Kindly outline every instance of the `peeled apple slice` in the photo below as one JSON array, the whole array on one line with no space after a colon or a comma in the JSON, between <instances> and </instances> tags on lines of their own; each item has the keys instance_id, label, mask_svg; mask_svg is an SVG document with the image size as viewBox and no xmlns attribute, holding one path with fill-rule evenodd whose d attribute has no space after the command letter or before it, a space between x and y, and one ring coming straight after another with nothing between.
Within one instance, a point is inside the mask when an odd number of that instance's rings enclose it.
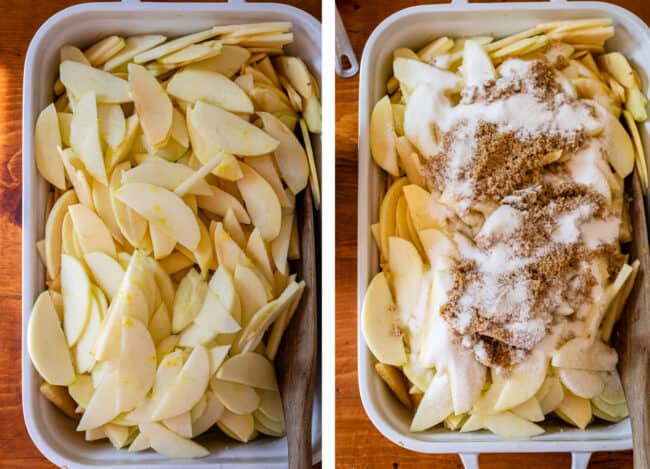
<instances>
[{"instance_id":1,"label":"peeled apple slice","mask_svg":"<svg viewBox=\"0 0 650 469\"><path fill-rule=\"evenodd\" d=\"M241 328L239 324L229 313L217 295L209 289L206 294L204 303L194 321L198 325L210 331L217 333L225 334L238 332Z\"/></svg>"},{"instance_id":2,"label":"peeled apple slice","mask_svg":"<svg viewBox=\"0 0 650 469\"><path fill-rule=\"evenodd\" d=\"M228 78L219 73L200 70L187 69L173 75L167 86L167 91L170 95L188 102L202 101L222 108L228 111L242 113L254 113L253 105L250 99L243 90Z\"/></svg>"},{"instance_id":3,"label":"peeled apple slice","mask_svg":"<svg viewBox=\"0 0 650 469\"><path fill-rule=\"evenodd\" d=\"M220 419L217 424L222 431L232 437L245 443L251 439L255 432L253 415L237 415L225 409Z\"/></svg>"},{"instance_id":4,"label":"peeled apple slice","mask_svg":"<svg viewBox=\"0 0 650 469\"><path fill-rule=\"evenodd\" d=\"M173 106L165 91L155 77L144 67L134 64L129 64L129 82L134 101L136 112L139 118L141 127L150 146L156 148L164 146L171 135Z\"/></svg>"},{"instance_id":5,"label":"peeled apple slice","mask_svg":"<svg viewBox=\"0 0 650 469\"><path fill-rule=\"evenodd\" d=\"M552 358L551 364L556 367L596 371L611 371L615 369L618 358L616 351L599 340L593 340L583 337L577 337L567 342L558 350L554 354Z\"/></svg>"},{"instance_id":6,"label":"peeled apple slice","mask_svg":"<svg viewBox=\"0 0 650 469\"><path fill-rule=\"evenodd\" d=\"M96 428L109 422L115 418L119 413L116 404L116 392L119 377L117 371L109 371L103 378L94 393L77 427L77 431L82 431Z\"/></svg>"},{"instance_id":7,"label":"peeled apple slice","mask_svg":"<svg viewBox=\"0 0 650 469\"><path fill-rule=\"evenodd\" d=\"M69 346L73 346L77 341L83 332L88 319L90 308L90 282L87 274L82 264L74 257L64 254L61 258L61 292L63 297L64 307L64 328L67 341Z\"/></svg>"},{"instance_id":8,"label":"peeled apple slice","mask_svg":"<svg viewBox=\"0 0 650 469\"><path fill-rule=\"evenodd\" d=\"M170 458L195 458L204 457L210 454L207 449L189 439L184 438L171 431L159 424L154 422L140 424L139 428L141 432L147 440L151 447L159 453Z\"/></svg>"},{"instance_id":9,"label":"peeled apple slice","mask_svg":"<svg viewBox=\"0 0 650 469\"><path fill-rule=\"evenodd\" d=\"M94 211L81 204L76 204L68 207L77 238L81 247L82 253L103 252L113 257L116 257L116 249L111 235L108 229L104 223Z\"/></svg>"},{"instance_id":10,"label":"peeled apple slice","mask_svg":"<svg viewBox=\"0 0 650 469\"><path fill-rule=\"evenodd\" d=\"M196 420L192 422L192 436L195 437L203 433L212 427L221 417L225 409L219 400L213 392L207 390L206 395L207 396L205 409L202 413Z\"/></svg>"},{"instance_id":11,"label":"peeled apple slice","mask_svg":"<svg viewBox=\"0 0 650 469\"><path fill-rule=\"evenodd\" d=\"M389 237L389 264L396 302L402 317L409 317L419 298L423 272L423 263L417 250L411 242L399 237Z\"/></svg>"},{"instance_id":12,"label":"peeled apple slice","mask_svg":"<svg viewBox=\"0 0 650 469\"><path fill-rule=\"evenodd\" d=\"M95 364L95 360L93 350L95 342L101 328L102 314L98 300L93 296L91 303L88 321L83 334L78 341L74 349L76 366L78 373L84 373L90 371Z\"/></svg>"},{"instance_id":13,"label":"peeled apple slice","mask_svg":"<svg viewBox=\"0 0 650 469\"><path fill-rule=\"evenodd\" d=\"M255 226L259 229L263 239L266 241L270 241L277 237L280 232L281 226L282 212L280 203L270 184L256 172L245 164L240 164L244 176L236 182L245 202L247 210Z\"/></svg>"},{"instance_id":14,"label":"peeled apple slice","mask_svg":"<svg viewBox=\"0 0 650 469\"><path fill-rule=\"evenodd\" d=\"M63 163L57 151L57 146L61 146L61 135L59 129L59 121L56 109L53 103L41 111L37 119L34 132L34 148L36 164L39 172L46 180L61 190L65 190L66 185L64 168Z\"/></svg>"},{"instance_id":15,"label":"peeled apple slice","mask_svg":"<svg viewBox=\"0 0 650 469\"><path fill-rule=\"evenodd\" d=\"M78 62L67 60L61 63L59 70L60 78L69 93L75 96L80 97L84 94L91 91L95 93L97 98L97 102L104 103L127 103L132 101L128 82L117 77L112 74Z\"/></svg>"},{"instance_id":16,"label":"peeled apple slice","mask_svg":"<svg viewBox=\"0 0 650 469\"><path fill-rule=\"evenodd\" d=\"M484 426L488 428L490 431L507 439L513 440L518 439L527 439L534 436L540 435L545 432L543 428L510 412L501 413L487 416L482 416L481 420Z\"/></svg>"},{"instance_id":17,"label":"peeled apple slice","mask_svg":"<svg viewBox=\"0 0 650 469\"><path fill-rule=\"evenodd\" d=\"M66 386L72 383L75 379L75 372L73 367L69 349L52 300L48 292L44 291L39 296L34 304L29 318L27 334L28 352L34 366L41 376L50 384Z\"/></svg>"},{"instance_id":18,"label":"peeled apple slice","mask_svg":"<svg viewBox=\"0 0 650 469\"><path fill-rule=\"evenodd\" d=\"M554 411L564 398L564 390L560 381L556 376L549 376L536 396L538 397L541 409L544 415Z\"/></svg>"},{"instance_id":19,"label":"peeled apple slice","mask_svg":"<svg viewBox=\"0 0 650 469\"><path fill-rule=\"evenodd\" d=\"M224 380L272 391L278 390L274 367L269 360L261 354L250 352L236 355L225 361L217 373L217 378Z\"/></svg>"},{"instance_id":20,"label":"peeled apple slice","mask_svg":"<svg viewBox=\"0 0 650 469\"><path fill-rule=\"evenodd\" d=\"M145 325L139 320L127 316L122 319L121 349L118 372L119 376L116 399L116 405L121 413L132 409L145 399L146 395L153 385L156 374L156 353L153 340Z\"/></svg>"},{"instance_id":21,"label":"peeled apple slice","mask_svg":"<svg viewBox=\"0 0 650 469\"><path fill-rule=\"evenodd\" d=\"M601 393L604 388L605 383L598 372L566 368L561 368L558 374L561 381L564 386L575 395L583 398L590 399Z\"/></svg>"},{"instance_id":22,"label":"peeled apple slice","mask_svg":"<svg viewBox=\"0 0 650 469\"><path fill-rule=\"evenodd\" d=\"M370 147L373 158L379 166L393 176L399 176L399 171L396 148L396 142L397 136L395 132L392 108L390 98L386 95L376 103L371 114L370 123Z\"/></svg>"},{"instance_id":23,"label":"peeled apple slice","mask_svg":"<svg viewBox=\"0 0 650 469\"><path fill-rule=\"evenodd\" d=\"M48 274L50 278L55 278L59 275L61 258L62 236L62 227L64 218L68 212L69 206L78 202L78 200L74 190L69 190L61 195L54 204L48 216L45 228L45 255Z\"/></svg>"},{"instance_id":24,"label":"peeled apple slice","mask_svg":"<svg viewBox=\"0 0 650 469\"><path fill-rule=\"evenodd\" d=\"M410 431L415 432L422 431L437 425L453 412L453 407L448 374L443 372L438 372L433 378L423 397L418 406L410 426Z\"/></svg>"},{"instance_id":25,"label":"peeled apple slice","mask_svg":"<svg viewBox=\"0 0 650 469\"><path fill-rule=\"evenodd\" d=\"M404 58L396 58L393 63L393 68L394 74L401 84L405 85L411 89L415 89L418 85L425 84L429 84L441 90L459 90L464 81L456 74L416 60Z\"/></svg>"},{"instance_id":26,"label":"peeled apple slice","mask_svg":"<svg viewBox=\"0 0 650 469\"><path fill-rule=\"evenodd\" d=\"M500 411L507 410L519 405L531 398L540 388L545 380L547 368L547 360L543 352L537 351L532 353L525 361L517 365L511 370L509 378L506 379L503 389L496 403L495 410Z\"/></svg>"},{"instance_id":27,"label":"peeled apple slice","mask_svg":"<svg viewBox=\"0 0 650 469\"><path fill-rule=\"evenodd\" d=\"M145 183L134 183L125 185L113 192L115 197L148 220L157 224L169 231L180 244L191 250L195 250L200 240L200 231L197 220L191 208L187 206L183 200L172 192L159 186Z\"/></svg>"},{"instance_id":28,"label":"peeled apple slice","mask_svg":"<svg viewBox=\"0 0 650 469\"><path fill-rule=\"evenodd\" d=\"M229 411L239 415L243 415L250 414L256 410L260 403L260 398L256 392L252 387L233 382L225 381L218 379L213 379L211 383L212 390L221 402Z\"/></svg>"},{"instance_id":29,"label":"peeled apple slice","mask_svg":"<svg viewBox=\"0 0 650 469\"><path fill-rule=\"evenodd\" d=\"M620 177L624 178L630 174L634 170L635 156L635 149L629 134L622 125L619 120L609 113L600 113L601 118L605 119L604 131L604 135L607 146L607 159Z\"/></svg>"},{"instance_id":30,"label":"peeled apple slice","mask_svg":"<svg viewBox=\"0 0 650 469\"><path fill-rule=\"evenodd\" d=\"M566 391L563 401L558 406L555 411L561 418L575 425L581 429L585 429L591 420L592 416L591 408L589 400L576 396Z\"/></svg>"},{"instance_id":31,"label":"peeled apple slice","mask_svg":"<svg viewBox=\"0 0 650 469\"><path fill-rule=\"evenodd\" d=\"M398 319L397 308L393 301L391 293L384 272L379 272L372 280L366 292L362 309L362 330L367 344L373 354L380 362L395 366L400 366L406 363L407 359L400 331L397 323Z\"/></svg>"},{"instance_id":32,"label":"peeled apple slice","mask_svg":"<svg viewBox=\"0 0 650 469\"><path fill-rule=\"evenodd\" d=\"M137 183L148 183L163 187L171 191L173 191L187 179L193 175L194 171L186 165L177 163L170 162L162 160L154 160L142 163L122 173L122 184ZM186 193L208 196L212 194L210 187L205 180L197 181L197 182L188 189Z\"/></svg>"},{"instance_id":33,"label":"peeled apple slice","mask_svg":"<svg viewBox=\"0 0 650 469\"><path fill-rule=\"evenodd\" d=\"M87 172L101 183L107 186L108 182L100 140L95 92L87 92L81 96L75 108L70 127L70 138L71 146L81 159Z\"/></svg>"}]
</instances>

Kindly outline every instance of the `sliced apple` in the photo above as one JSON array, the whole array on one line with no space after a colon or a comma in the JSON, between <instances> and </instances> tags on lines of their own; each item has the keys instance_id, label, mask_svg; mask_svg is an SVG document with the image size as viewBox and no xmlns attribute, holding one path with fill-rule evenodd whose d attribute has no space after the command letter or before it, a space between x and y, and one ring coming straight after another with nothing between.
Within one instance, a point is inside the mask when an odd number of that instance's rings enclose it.
<instances>
[{"instance_id":1,"label":"sliced apple","mask_svg":"<svg viewBox=\"0 0 650 469\"><path fill-rule=\"evenodd\" d=\"M41 376L50 384L66 386L72 383L75 379L75 374L68 346L53 303L47 291L41 293L34 304L29 318L27 334L28 352L34 366Z\"/></svg>"},{"instance_id":2,"label":"sliced apple","mask_svg":"<svg viewBox=\"0 0 650 469\"><path fill-rule=\"evenodd\" d=\"M241 303L242 321L242 325L246 325L257 311L266 304L268 300L265 287L257 273L250 267L238 263L234 271L234 284Z\"/></svg>"},{"instance_id":3,"label":"sliced apple","mask_svg":"<svg viewBox=\"0 0 650 469\"><path fill-rule=\"evenodd\" d=\"M271 251L275 266L280 273L284 274L288 274L288 264L287 262L289 245L292 227L294 222L294 214L282 215L281 228L279 234L271 243Z\"/></svg>"},{"instance_id":4,"label":"sliced apple","mask_svg":"<svg viewBox=\"0 0 650 469\"><path fill-rule=\"evenodd\" d=\"M197 202L200 208L224 217L228 209L232 209L235 215L240 223L249 224L251 220L246 210L241 202L235 197L229 193L215 186L210 186L211 196L202 196L200 194L197 198Z\"/></svg>"},{"instance_id":5,"label":"sliced apple","mask_svg":"<svg viewBox=\"0 0 650 469\"><path fill-rule=\"evenodd\" d=\"M120 377L117 389L116 404L120 412L131 410L143 400L153 385L156 374L156 354L153 340L145 325L139 320L127 316L122 318L122 341L118 372Z\"/></svg>"},{"instance_id":6,"label":"sliced apple","mask_svg":"<svg viewBox=\"0 0 650 469\"><path fill-rule=\"evenodd\" d=\"M425 84L429 84L443 90L459 90L462 85L462 79L456 74L416 60L404 58L396 58L393 63L393 68L394 76L398 79L400 83L405 85L411 89L415 89L418 85Z\"/></svg>"},{"instance_id":7,"label":"sliced apple","mask_svg":"<svg viewBox=\"0 0 650 469\"><path fill-rule=\"evenodd\" d=\"M192 424L191 415L189 411L183 413L171 418L165 419L161 421L168 429L183 437L188 438L192 438Z\"/></svg>"},{"instance_id":8,"label":"sliced apple","mask_svg":"<svg viewBox=\"0 0 650 469\"><path fill-rule=\"evenodd\" d=\"M217 295L212 290L208 289L201 309L195 319L195 323L201 327L214 333L226 334L238 332L241 328L239 324L229 313Z\"/></svg>"},{"instance_id":9,"label":"sliced apple","mask_svg":"<svg viewBox=\"0 0 650 469\"><path fill-rule=\"evenodd\" d=\"M621 52L612 52L611 53L603 54L598 57L598 63L605 71L611 75L621 84L627 88L631 88L637 85L634 76L634 72L626 58Z\"/></svg>"},{"instance_id":10,"label":"sliced apple","mask_svg":"<svg viewBox=\"0 0 650 469\"><path fill-rule=\"evenodd\" d=\"M435 199L434 195L422 188L416 185L405 185L403 191L414 226L417 231L430 228L435 228L439 229L445 226L447 218L450 216L450 211L442 204Z\"/></svg>"},{"instance_id":11,"label":"sliced apple","mask_svg":"<svg viewBox=\"0 0 650 469\"><path fill-rule=\"evenodd\" d=\"M244 177L237 181L237 185L246 204L247 210L251 217L252 221L259 230L262 237L265 241L270 241L277 237L281 228L281 219L282 213L280 203L272 188L269 183L256 172L245 164L241 164Z\"/></svg>"},{"instance_id":12,"label":"sliced apple","mask_svg":"<svg viewBox=\"0 0 650 469\"><path fill-rule=\"evenodd\" d=\"M87 406L95 390L93 384L92 377L88 375L78 375L73 382L69 384L68 391L70 395L78 405L85 409Z\"/></svg>"},{"instance_id":13,"label":"sliced apple","mask_svg":"<svg viewBox=\"0 0 650 469\"><path fill-rule=\"evenodd\" d=\"M538 422L544 420L544 414L537 398L534 396L529 399L523 403L511 409L512 413L520 417L532 422Z\"/></svg>"},{"instance_id":14,"label":"sliced apple","mask_svg":"<svg viewBox=\"0 0 650 469\"><path fill-rule=\"evenodd\" d=\"M467 40L464 44L463 60L462 65L462 71L466 86L476 86L485 81L496 78L496 73L492 61L484 49L482 45L475 41Z\"/></svg>"},{"instance_id":15,"label":"sliced apple","mask_svg":"<svg viewBox=\"0 0 650 469\"><path fill-rule=\"evenodd\" d=\"M605 383L604 389L598 396L598 398L609 404L614 405L625 403L625 396L621 381L617 370L613 371L601 374Z\"/></svg>"},{"instance_id":16,"label":"sliced apple","mask_svg":"<svg viewBox=\"0 0 650 469\"><path fill-rule=\"evenodd\" d=\"M115 197L149 221L160 225L169 231L179 243L191 250L195 250L200 240L200 231L197 220L192 210L186 205L182 199L172 192L159 186L145 183L133 183L124 185L113 193Z\"/></svg>"},{"instance_id":17,"label":"sliced apple","mask_svg":"<svg viewBox=\"0 0 650 469\"><path fill-rule=\"evenodd\" d=\"M511 412L503 412L497 414L481 417L482 424L492 432L505 438L510 440L525 439L543 434L545 429L525 419L518 416Z\"/></svg>"},{"instance_id":18,"label":"sliced apple","mask_svg":"<svg viewBox=\"0 0 650 469\"><path fill-rule=\"evenodd\" d=\"M205 432L217 422L221 417L225 409L223 405L212 391L206 391L206 404L205 408L199 417L192 422L192 436L195 437Z\"/></svg>"},{"instance_id":19,"label":"sliced apple","mask_svg":"<svg viewBox=\"0 0 650 469\"><path fill-rule=\"evenodd\" d=\"M238 415L231 412L226 409L225 408L223 413L217 424L222 431L233 438L243 442L248 442L253 436L255 432L253 415Z\"/></svg>"},{"instance_id":20,"label":"sliced apple","mask_svg":"<svg viewBox=\"0 0 650 469\"><path fill-rule=\"evenodd\" d=\"M588 399L590 399L599 394L603 391L605 384L599 372L566 368L560 368L558 375L563 385L576 396Z\"/></svg>"},{"instance_id":21,"label":"sliced apple","mask_svg":"<svg viewBox=\"0 0 650 469\"><path fill-rule=\"evenodd\" d=\"M273 277L272 268L267 246L261 236L259 229L255 228L250 235L246 247L246 253L254 262L258 267L270 282Z\"/></svg>"},{"instance_id":22,"label":"sliced apple","mask_svg":"<svg viewBox=\"0 0 650 469\"><path fill-rule=\"evenodd\" d=\"M89 92L94 92L98 103L127 103L133 101L131 96L128 82L111 74L84 64L69 60L61 62L59 70L60 78L69 93L77 97L80 97Z\"/></svg>"},{"instance_id":23,"label":"sliced apple","mask_svg":"<svg viewBox=\"0 0 650 469\"><path fill-rule=\"evenodd\" d=\"M389 263L396 303L403 321L407 320L410 316L419 298L423 274L423 264L419 254L412 243L404 239L397 237L389 237Z\"/></svg>"},{"instance_id":24,"label":"sliced apple","mask_svg":"<svg viewBox=\"0 0 650 469\"><path fill-rule=\"evenodd\" d=\"M225 361L217 373L217 378L262 389L273 391L278 391L275 371L271 362L261 354L250 352L233 356Z\"/></svg>"},{"instance_id":25,"label":"sliced apple","mask_svg":"<svg viewBox=\"0 0 650 469\"><path fill-rule=\"evenodd\" d=\"M123 140L115 149L107 148L105 158L106 167L110 170L123 161L128 155L132 148L139 133L140 127L140 121L137 114L134 113L125 120L125 135Z\"/></svg>"},{"instance_id":26,"label":"sliced apple","mask_svg":"<svg viewBox=\"0 0 650 469\"><path fill-rule=\"evenodd\" d=\"M39 172L46 180L61 190L65 190L66 186L64 166L57 151L57 146L61 146L61 134L59 130L59 119L54 104L51 104L42 110L37 119L34 132L34 148L36 164Z\"/></svg>"},{"instance_id":27,"label":"sliced apple","mask_svg":"<svg viewBox=\"0 0 650 469\"><path fill-rule=\"evenodd\" d=\"M516 366L511 370L510 375L506 380L502 391L496 403L495 409L498 411L504 411L520 405L532 397L541 387L545 379L548 366L548 361L543 352L536 351L531 353L527 359Z\"/></svg>"},{"instance_id":28,"label":"sliced apple","mask_svg":"<svg viewBox=\"0 0 650 469\"><path fill-rule=\"evenodd\" d=\"M415 432L423 431L440 423L449 415L453 412L453 408L450 389L449 378L447 374L443 372L438 372L433 378L422 399L418 406L410 426L410 431Z\"/></svg>"},{"instance_id":29,"label":"sliced apple","mask_svg":"<svg viewBox=\"0 0 650 469\"><path fill-rule=\"evenodd\" d=\"M202 70L220 73L230 78L238 71L242 68L250 56L250 52L245 48L233 45L224 45L219 55L189 65L185 70Z\"/></svg>"},{"instance_id":30,"label":"sliced apple","mask_svg":"<svg viewBox=\"0 0 650 469\"><path fill-rule=\"evenodd\" d=\"M69 190L61 195L54 204L48 216L45 228L45 254L47 271L50 278L55 278L59 275L61 258L62 234L62 227L64 218L68 212L68 207L79 202L74 190Z\"/></svg>"},{"instance_id":31,"label":"sliced apple","mask_svg":"<svg viewBox=\"0 0 650 469\"><path fill-rule=\"evenodd\" d=\"M322 130L322 110L320 102L316 95L313 95L303 100L303 108L302 117L311 133L320 134Z\"/></svg>"},{"instance_id":32,"label":"sliced apple","mask_svg":"<svg viewBox=\"0 0 650 469\"><path fill-rule=\"evenodd\" d=\"M568 392L566 392L562 401L555 410L555 411L561 418L569 423L576 425L579 428L584 430L592 418L591 406L589 400L576 396Z\"/></svg>"},{"instance_id":33,"label":"sliced apple","mask_svg":"<svg viewBox=\"0 0 650 469\"><path fill-rule=\"evenodd\" d=\"M173 75L167 86L167 92L171 95L193 104L197 101L202 101L222 108L230 112L250 113L254 111L252 103L244 91L227 77L219 73L202 70L186 69Z\"/></svg>"},{"instance_id":34,"label":"sliced apple","mask_svg":"<svg viewBox=\"0 0 650 469\"><path fill-rule=\"evenodd\" d=\"M116 370L111 370L106 373L93 394L77 427L77 431L83 431L96 428L109 422L115 418L119 413L116 405L116 392L119 378Z\"/></svg>"},{"instance_id":35,"label":"sliced apple","mask_svg":"<svg viewBox=\"0 0 650 469\"><path fill-rule=\"evenodd\" d=\"M207 292L207 285L195 269L190 269L181 281L175 295L172 318L172 329L174 333L180 332L189 324L190 324L199 313L204 302Z\"/></svg>"},{"instance_id":36,"label":"sliced apple","mask_svg":"<svg viewBox=\"0 0 650 469\"><path fill-rule=\"evenodd\" d=\"M380 272L372 280L366 292L362 308L362 330L367 344L373 354L380 362L395 366L400 366L407 362L404 346L398 324L397 307L394 302L384 273Z\"/></svg>"},{"instance_id":37,"label":"sliced apple","mask_svg":"<svg viewBox=\"0 0 650 469\"><path fill-rule=\"evenodd\" d=\"M90 252L84 255L84 260L89 268L94 280L112 301L118 291L124 275L124 271L119 262L112 257L103 252Z\"/></svg>"},{"instance_id":38,"label":"sliced apple","mask_svg":"<svg viewBox=\"0 0 650 469\"><path fill-rule=\"evenodd\" d=\"M181 371L161 397L160 401L153 414L154 419L162 419L172 417L189 410L195 405L204 393L207 387L209 378L210 364L209 356L205 348L201 344L193 349Z\"/></svg>"},{"instance_id":39,"label":"sliced apple","mask_svg":"<svg viewBox=\"0 0 650 469\"><path fill-rule=\"evenodd\" d=\"M194 128L198 134L207 140L208 147L214 152L220 150L240 156L253 156L266 154L275 150L280 143L257 127L234 114L213 105L198 101L191 112L187 112L192 124L187 126L192 137L190 127ZM204 161L210 155L202 155L197 151L197 156Z\"/></svg>"},{"instance_id":40,"label":"sliced apple","mask_svg":"<svg viewBox=\"0 0 650 469\"><path fill-rule=\"evenodd\" d=\"M124 114L120 105L116 104L98 104L97 109L99 132L102 139L113 149L117 148L124 139L126 130L126 122Z\"/></svg>"},{"instance_id":41,"label":"sliced apple","mask_svg":"<svg viewBox=\"0 0 650 469\"><path fill-rule=\"evenodd\" d=\"M553 355L551 363L556 367L595 371L610 371L614 370L618 360L618 356L615 350L598 340L592 340L582 337L577 337L568 341L558 350Z\"/></svg>"},{"instance_id":42,"label":"sliced apple","mask_svg":"<svg viewBox=\"0 0 650 469\"><path fill-rule=\"evenodd\" d=\"M157 423L152 422L148 423L143 423L138 426L140 430L147 440L152 448L162 455L172 458L197 458L204 457L210 454L207 449L191 440L178 435L172 431Z\"/></svg>"},{"instance_id":43,"label":"sliced apple","mask_svg":"<svg viewBox=\"0 0 650 469\"><path fill-rule=\"evenodd\" d=\"M252 387L233 382L216 379L212 379L211 386L212 390L221 402L229 411L239 415L243 415L250 414L256 410L260 403L260 398L256 392Z\"/></svg>"},{"instance_id":44,"label":"sliced apple","mask_svg":"<svg viewBox=\"0 0 650 469\"><path fill-rule=\"evenodd\" d=\"M220 265L214 273L208 285L211 291L215 293L230 315L239 322L241 322L241 306L240 299L237 293L234 279L232 275L227 269Z\"/></svg>"},{"instance_id":45,"label":"sliced apple","mask_svg":"<svg viewBox=\"0 0 650 469\"><path fill-rule=\"evenodd\" d=\"M81 374L88 372L92 369L95 364L95 359L93 351L96 339L101 329L102 319L102 312L99 305L99 300L92 296L91 301L89 316L85 329L78 341L74 349L77 372Z\"/></svg>"},{"instance_id":46,"label":"sliced apple","mask_svg":"<svg viewBox=\"0 0 650 469\"><path fill-rule=\"evenodd\" d=\"M134 99L135 109L140 121L142 129L149 145L155 148L163 146L168 140L171 135L173 106L165 91L153 75L141 65L129 64L129 85Z\"/></svg>"},{"instance_id":47,"label":"sliced apple","mask_svg":"<svg viewBox=\"0 0 650 469\"><path fill-rule=\"evenodd\" d=\"M87 176L83 169L83 164L71 147L63 150L59 146L57 150L63 162L66 173L80 202L90 208L93 208L93 204L90 186Z\"/></svg>"},{"instance_id":48,"label":"sliced apple","mask_svg":"<svg viewBox=\"0 0 650 469\"><path fill-rule=\"evenodd\" d=\"M389 238L395 234L396 224L396 206L402 194L402 189L408 182L408 178L404 177L394 182L387 191L381 204L379 213L381 242L382 249L381 250L384 256L389 256Z\"/></svg>"},{"instance_id":49,"label":"sliced apple","mask_svg":"<svg viewBox=\"0 0 650 469\"><path fill-rule=\"evenodd\" d=\"M399 173L396 148L396 143L397 136L395 132L392 109L389 97L386 95L376 103L371 114L370 125L370 147L373 158L378 165L390 174L397 177Z\"/></svg>"},{"instance_id":50,"label":"sliced apple","mask_svg":"<svg viewBox=\"0 0 650 469\"><path fill-rule=\"evenodd\" d=\"M564 390L558 377L552 376L548 376L545 381L542 387L538 392L536 396L539 401L541 409L544 415L554 411L564 398Z\"/></svg>"},{"instance_id":51,"label":"sliced apple","mask_svg":"<svg viewBox=\"0 0 650 469\"><path fill-rule=\"evenodd\" d=\"M78 260L71 256L65 254L61 256L61 292L63 297L64 307L64 329L67 341L69 346L73 346L80 337L86 326L90 310L90 282L87 274L83 266Z\"/></svg>"},{"instance_id":52,"label":"sliced apple","mask_svg":"<svg viewBox=\"0 0 650 469\"><path fill-rule=\"evenodd\" d=\"M114 257L116 256L116 249L111 235L107 227L95 212L81 204L76 204L68 206L68 208L79 244L83 253L102 252Z\"/></svg>"},{"instance_id":53,"label":"sliced apple","mask_svg":"<svg viewBox=\"0 0 650 469\"><path fill-rule=\"evenodd\" d=\"M71 122L70 135L71 146L81 159L86 170L96 179L104 185L108 184L101 145L99 130L97 108L95 97L95 93L91 91L81 95L79 101L76 106Z\"/></svg>"},{"instance_id":54,"label":"sliced apple","mask_svg":"<svg viewBox=\"0 0 650 469\"><path fill-rule=\"evenodd\" d=\"M125 46L103 64L103 70L111 72L119 68L127 63L137 55L160 44L166 40L166 37L161 35L137 35L126 38L124 45Z\"/></svg>"}]
</instances>

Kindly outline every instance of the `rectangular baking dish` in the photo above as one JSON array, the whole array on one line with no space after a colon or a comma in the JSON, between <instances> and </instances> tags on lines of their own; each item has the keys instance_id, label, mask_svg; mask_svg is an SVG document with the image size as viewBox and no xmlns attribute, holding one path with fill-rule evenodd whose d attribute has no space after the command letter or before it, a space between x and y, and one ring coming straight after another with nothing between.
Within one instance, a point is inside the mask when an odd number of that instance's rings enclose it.
<instances>
[{"instance_id":1,"label":"rectangular baking dish","mask_svg":"<svg viewBox=\"0 0 650 469\"><path fill-rule=\"evenodd\" d=\"M23 174L22 240L23 246L22 271L22 332L22 399L24 419L31 438L44 456L58 466L72 468L105 467L145 467L160 466L179 469L189 467L249 468L258 467L279 468L287 466L287 439L261 438L245 445L211 434L198 439L211 451L211 456L197 460L173 461L151 452L133 454L116 450L107 442L85 442L83 433L75 432L73 423L40 395L39 388L41 380L31 364L26 345L26 328L33 301L44 286L44 269L35 250L35 242L43 237L45 221L44 216L47 186L36 170L33 152L33 129L37 115L52 99L52 85L57 74L60 46L70 43L84 48L105 35L116 34L125 36L146 33L161 33L173 37L205 29L217 24L232 24L252 22L292 21L295 41L287 50L305 60L319 78L321 73L321 24L310 15L294 7L273 3L247 3L241 0L219 3L143 3L132 1L82 4L65 9L48 19L39 29L30 43L25 62L23 90ZM313 415L312 442L314 462L321 460L321 416L320 387L319 383L316 388ZM314 144L317 162L321 161L320 137Z\"/></svg>"},{"instance_id":2,"label":"rectangular baking dish","mask_svg":"<svg viewBox=\"0 0 650 469\"><path fill-rule=\"evenodd\" d=\"M364 296L369 281L378 270L378 254L369 226L378 220L380 196L385 190L384 179L378 166L373 163L369 146L369 118L374 103L385 94L385 84L392 67L392 51L398 47L420 47L436 37L490 34L500 36L522 31L538 23L555 20L598 17L611 17L616 27L616 35L608 41L608 47L622 52L631 59L639 72L646 91L650 72L650 33L647 26L636 16L621 7L601 2L570 2L563 0L547 2L486 4L476 3L468 4L466 0L454 0L451 4L419 6L402 10L385 19L371 34L363 51L359 90L359 160L358 239L358 325ZM548 425L546 434L527 441L507 441L486 432L461 434L441 428L421 433L409 433L410 415L392 396L374 370L375 361L358 327L358 373L361 398L366 412L373 423L386 438L407 449L425 453L459 453L466 468L478 468L478 454L484 452L572 452L573 468L585 468L592 451L620 450L632 448L630 419L615 424L596 424L583 431L564 425ZM650 125L646 123L641 129L645 149L650 143Z\"/></svg>"}]
</instances>

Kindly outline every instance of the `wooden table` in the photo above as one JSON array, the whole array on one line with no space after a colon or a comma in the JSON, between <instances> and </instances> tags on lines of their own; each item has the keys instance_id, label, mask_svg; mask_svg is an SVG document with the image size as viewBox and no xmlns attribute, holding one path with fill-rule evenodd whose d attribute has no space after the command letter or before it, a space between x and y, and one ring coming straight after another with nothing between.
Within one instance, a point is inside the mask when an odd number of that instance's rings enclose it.
<instances>
[{"instance_id":1,"label":"wooden table","mask_svg":"<svg viewBox=\"0 0 650 469\"><path fill-rule=\"evenodd\" d=\"M3 5L0 23L3 39L0 43L0 308L3 318L0 330L0 467L5 468L19 467L32 469L54 467L41 454L31 441L24 424L21 405L21 161L21 123L23 66L26 51L32 37L40 25L49 17L58 11L70 5L81 2L73 0L5 0ZM283 0L299 7L320 19L322 3L318 0Z\"/></svg>"},{"instance_id":2,"label":"wooden table","mask_svg":"<svg viewBox=\"0 0 650 469\"><path fill-rule=\"evenodd\" d=\"M457 455L423 455L403 449L385 439L375 428L364 412L358 392L356 357L356 295L357 143L357 114L358 76L350 79L336 78L336 347L336 451L337 467L372 468L377 467L402 469L419 467L456 468L462 467ZM405 0L337 0L337 4L359 61L366 40L376 26L390 14L408 6L441 2ZM480 455L481 468L528 468L570 467L570 455L566 453L551 454L526 454ZM618 469L632 466L631 451L621 452L596 453L592 456L590 467ZM650 8L645 0L617 0L613 2L626 7L650 24Z\"/></svg>"}]
</instances>

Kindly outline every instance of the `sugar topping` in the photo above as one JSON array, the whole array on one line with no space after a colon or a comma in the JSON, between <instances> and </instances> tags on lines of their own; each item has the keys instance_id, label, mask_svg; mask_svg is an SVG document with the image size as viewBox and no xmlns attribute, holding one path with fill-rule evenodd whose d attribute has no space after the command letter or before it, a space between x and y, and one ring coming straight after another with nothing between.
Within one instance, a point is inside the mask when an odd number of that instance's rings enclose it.
<instances>
[{"instance_id":1,"label":"sugar topping","mask_svg":"<svg viewBox=\"0 0 650 469\"><path fill-rule=\"evenodd\" d=\"M459 103L453 107L445 96L427 101L443 103L435 112L435 132L418 135L419 146L430 149L423 172L430 188L456 215L453 239L458 250L458 259L452 269L453 285L438 312L463 347L472 351L477 360L487 366L508 367L521 361L559 325L584 320L591 304L600 301L604 284L613 278L624 260L619 248L620 216L611 206L618 189L611 184L612 174L600 133L603 127L599 114L603 110L594 101L575 98L554 69L544 62L511 59L501 65L499 78L462 89Z\"/></svg>"}]
</instances>

